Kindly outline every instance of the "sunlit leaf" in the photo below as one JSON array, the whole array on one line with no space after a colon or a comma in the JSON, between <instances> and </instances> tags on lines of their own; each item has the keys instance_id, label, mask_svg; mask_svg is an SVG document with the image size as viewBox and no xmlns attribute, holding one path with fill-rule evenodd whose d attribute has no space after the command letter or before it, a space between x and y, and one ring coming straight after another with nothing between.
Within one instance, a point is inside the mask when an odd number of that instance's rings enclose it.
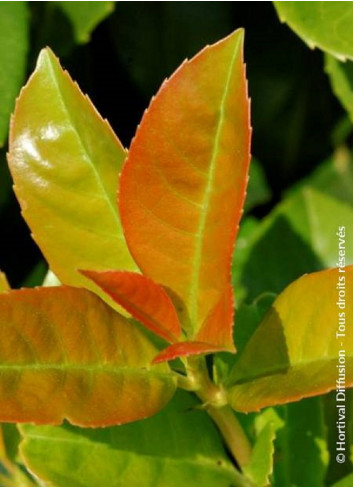
<instances>
[{"instance_id":1,"label":"sunlit leaf","mask_svg":"<svg viewBox=\"0 0 353 489\"><path fill-rule=\"evenodd\" d=\"M275 1L274 3L278 14L282 22L286 22L297 35L312 48L317 47L335 56L340 59L348 58L353 60L353 39L351 35L351 27L353 20L353 5L351 2L315 1L299 2L295 1Z\"/></svg>"},{"instance_id":2,"label":"sunlit leaf","mask_svg":"<svg viewBox=\"0 0 353 489\"><path fill-rule=\"evenodd\" d=\"M269 477L272 473L273 469L273 458L274 450L273 443L275 436L275 428L272 423L268 423L261 431L253 448L249 464L244 467L244 473L248 478L251 481L257 486L263 487L269 485Z\"/></svg>"},{"instance_id":3,"label":"sunlit leaf","mask_svg":"<svg viewBox=\"0 0 353 489\"><path fill-rule=\"evenodd\" d=\"M4 292L10 289L6 276L3 272L0 271L0 292Z\"/></svg>"},{"instance_id":4,"label":"sunlit leaf","mask_svg":"<svg viewBox=\"0 0 353 489\"><path fill-rule=\"evenodd\" d=\"M115 301L127 310L136 319L142 322L148 329L170 342L175 342L181 336L181 327L176 310L170 298L163 288L148 278L142 275L130 272L108 271L104 272L86 271L81 271L84 275L92 280L100 287Z\"/></svg>"},{"instance_id":5,"label":"sunlit leaf","mask_svg":"<svg viewBox=\"0 0 353 489\"><path fill-rule=\"evenodd\" d=\"M162 87L145 114L130 148L129 156L123 170L120 189L120 208L124 229L132 254L144 274L166 287L179 310L183 327L191 340L202 342L207 335L202 325L223 299L229 288L231 255L244 200L249 160L249 107L242 54L243 34L240 29L224 40L205 49L190 61L185 62ZM212 331L212 345L226 349L232 349L232 302L222 323Z\"/></svg>"},{"instance_id":6,"label":"sunlit leaf","mask_svg":"<svg viewBox=\"0 0 353 489\"><path fill-rule=\"evenodd\" d=\"M112 131L108 123L101 118L87 97L82 94L78 87L62 69L58 61L49 49L41 51L36 69L17 101L11 132L9 162L15 185L15 191L21 205L23 214L32 231L34 238L48 261L50 268L62 283L90 288L103 295L101 289L79 273L77 269L137 269L126 246L117 210L116 198L118 175L126 153Z\"/></svg>"},{"instance_id":7,"label":"sunlit leaf","mask_svg":"<svg viewBox=\"0 0 353 489\"><path fill-rule=\"evenodd\" d=\"M88 290L66 287L49 287L8 292L0 295L0 335L2 339L0 349L0 420L10 422L33 422L41 424L59 424L65 419L80 426L103 426L124 423L150 416L162 408L170 399L175 389L175 383L166 365L151 368L151 361L156 353L156 349L138 328L108 306Z\"/></svg>"},{"instance_id":8,"label":"sunlit leaf","mask_svg":"<svg viewBox=\"0 0 353 489\"><path fill-rule=\"evenodd\" d=\"M36 475L51 485L64 486L132 486L180 486L227 486L234 485L235 471L225 452L219 433L206 413L195 408L198 402L193 396L180 390L166 409L149 419L118 427L92 430L81 429L66 425L55 427L26 425L21 428L24 439L21 450L28 466Z\"/></svg>"},{"instance_id":9,"label":"sunlit leaf","mask_svg":"<svg viewBox=\"0 0 353 489\"><path fill-rule=\"evenodd\" d=\"M294 282L278 297L246 346L241 356L236 362L230 375L229 386L229 400L234 409L246 412L258 410L262 407L285 403L324 393L336 388L338 372L339 352L344 351L346 366L346 387L353 385L353 336L347 333L345 337L335 336L339 329L339 313L343 311L346 325L352 324L353 316L353 303L347 299L353 295L353 267L347 267L340 275L337 268L306 275ZM347 298L344 310L337 306L339 277L343 276L345 281L345 294Z\"/></svg>"},{"instance_id":10,"label":"sunlit leaf","mask_svg":"<svg viewBox=\"0 0 353 489\"><path fill-rule=\"evenodd\" d=\"M19 2L0 2L0 64L1 68L0 73L0 148L4 143L7 135L9 124L9 118L14 106L15 100L24 78L26 69L26 63L29 40L29 33L28 24L29 16L27 2L17 1Z\"/></svg>"},{"instance_id":11,"label":"sunlit leaf","mask_svg":"<svg viewBox=\"0 0 353 489\"><path fill-rule=\"evenodd\" d=\"M78 43L85 43L89 41L91 33L101 21L105 19L114 9L114 1L71 1L69 2L57 1L56 4L65 14L71 20L75 38Z\"/></svg>"}]
</instances>

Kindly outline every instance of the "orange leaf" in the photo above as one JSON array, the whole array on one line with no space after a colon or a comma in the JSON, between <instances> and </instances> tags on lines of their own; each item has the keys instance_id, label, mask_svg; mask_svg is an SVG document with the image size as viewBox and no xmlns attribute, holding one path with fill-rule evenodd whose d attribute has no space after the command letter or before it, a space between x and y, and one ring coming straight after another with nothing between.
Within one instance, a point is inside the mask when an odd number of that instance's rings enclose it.
<instances>
[{"instance_id":1,"label":"orange leaf","mask_svg":"<svg viewBox=\"0 0 353 489\"><path fill-rule=\"evenodd\" d=\"M39 424L60 424L66 418L73 424L85 427L105 426L125 423L151 416L163 408L175 391L175 380L166 365L154 367L150 364L158 351L138 327L112 309L90 291L65 286L48 288L26 289L0 294L0 421L13 422L33 422Z\"/></svg>"},{"instance_id":2,"label":"orange leaf","mask_svg":"<svg viewBox=\"0 0 353 489\"><path fill-rule=\"evenodd\" d=\"M104 272L90 271L85 270L80 272L95 283L115 301L123 307L135 318L140 321L149 329L169 342L175 342L181 336L181 326L174 306L171 300L163 288L148 278L137 273L120 271L108 271Z\"/></svg>"},{"instance_id":3,"label":"orange leaf","mask_svg":"<svg viewBox=\"0 0 353 489\"><path fill-rule=\"evenodd\" d=\"M123 168L120 186L120 211L125 234L131 252L143 273L167 288L180 312L181 321L189 339L197 341L201 327L230 287L230 268L232 252L244 201L250 154L249 104L242 56L243 32L239 30L220 42L206 48L190 61L185 62L162 87L146 112L131 146L127 161ZM231 338L232 322L232 305L229 301L227 311L223 315L225 322L212 327L212 333L203 329L201 335L217 347L224 346L224 338Z\"/></svg>"},{"instance_id":4,"label":"orange leaf","mask_svg":"<svg viewBox=\"0 0 353 489\"><path fill-rule=\"evenodd\" d=\"M214 345L201 342L193 341L186 341L173 344L163 350L154 358L153 363L156 364L163 362L170 361L179 357L186 357L192 355L203 355L217 351L221 351L224 349L222 347L216 348L218 347Z\"/></svg>"}]
</instances>

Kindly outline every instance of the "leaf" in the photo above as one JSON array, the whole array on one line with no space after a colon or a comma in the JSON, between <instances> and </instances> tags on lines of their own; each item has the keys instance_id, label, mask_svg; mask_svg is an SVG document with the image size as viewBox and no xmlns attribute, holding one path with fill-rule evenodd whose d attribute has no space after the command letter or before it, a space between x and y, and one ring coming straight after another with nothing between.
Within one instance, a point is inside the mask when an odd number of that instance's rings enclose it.
<instances>
[{"instance_id":1,"label":"leaf","mask_svg":"<svg viewBox=\"0 0 353 489\"><path fill-rule=\"evenodd\" d=\"M256 487L263 487L269 485L269 477L272 473L273 469L273 455L274 453L273 442L275 438L275 428L274 426L270 421L262 430L259 435L253 448L249 464L245 466L243 470L246 477L254 483Z\"/></svg>"},{"instance_id":2,"label":"leaf","mask_svg":"<svg viewBox=\"0 0 353 489\"><path fill-rule=\"evenodd\" d=\"M173 344L169 346L158 354L154 360L155 363L172 360L181 356L185 357L191 355L205 354L217 351L225 350L233 353L236 351L231 340L229 340L229 329L219 327L225 325L232 324L233 314L233 292L231 287L229 286L221 298L219 302L211 312L204 322L197 336L197 341L186 341ZM218 344L213 343L216 337Z\"/></svg>"},{"instance_id":3,"label":"leaf","mask_svg":"<svg viewBox=\"0 0 353 489\"><path fill-rule=\"evenodd\" d=\"M332 157L320 164L316 170L308 177L299 183L300 189L308 186L329 196L340 202L347 204L353 207L353 195L351 189L353 182L353 164L352 155L341 147L337 149Z\"/></svg>"},{"instance_id":4,"label":"leaf","mask_svg":"<svg viewBox=\"0 0 353 489\"><path fill-rule=\"evenodd\" d=\"M10 289L6 276L3 272L0 271L0 292L4 292L9 290Z\"/></svg>"},{"instance_id":5,"label":"leaf","mask_svg":"<svg viewBox=\"0 0 353 489\"><path fill-rule=\"evenodd\" d=\"M234 484L235 471L226 454L219 433L206 413L195 408L198 401L188 393L179 390L175 397L165 409L152 418L123 426L92 430L81 429L66 425L58 427L23 425L21 429L24 439L21 450L28 466L32 472L51 485L58 486L131 486L179 486L228 486Z\"/></svg>"},{"instance_id":6,"label":"leaf","mask_svg":"<svg viewBox=\"0 0 353 489\"><path fill-rule=\"evenodd\" d=\"M100 117L88 98L81 93L78 87L62 69L50 49L41 51L36 69L20 96L17 102L11 130L9 162L15 185L15 192L20 202L23 214L32 231L34 238L48 261L50 268L63 284L88 287L103 296L102 291L76 270L81 269L136 269L125 242L116 205L116 196L118 175L126 154L107 122Z\"/></svg>"},{"instance_id":7,"label":"leaf","mask_svg":"<svg viewBox=\"0 0 353 489\"><path fill-rule=\"evenodd\" d=\"M333 91L350 117L351 121L353 121L353 63L349 61L341 62L332 56L326 54L325 59L325 70L330 78Z\"/></svg>"},{"instance_id":8,"label":"leaf","mask_svg":"<svg viewBox=\"0 0 353 489\"><path fill-rule=\"evenodd\" d=\"M224 40L205 49L190 61L185 62L162 87L145 114L131 146L127 161L123 169L120 186L120 212L127 241L132 254L143 273L167 288L180 313L182 325L190 340L200 341L198 334L209 316L228 293L230 277L230 263L233 244L242 210L247 180L250 135L249 124L249 106L242 55L243 33L240 29ZM232 327L231 312L233 305L229 304L229 313L225 318L226 322L214 330L212 343L216 347L232 349Z\"/></svg>"},{"instance_id":9,"label":"leaf","mask_svg":"<svg viewBox=\"0 0 353 489\"><path fill-rule=\"evenodd\" d=\"M250 305L242 303L236 312L236 326L233 333L234 343L237 348L237 357L228 352L221 352L214 355L213 360L214 376L217 384L221 384L225 383L230 371L233 366L235 361L241 356L242 352L257 328L260 324L263 317L272 304L276 296L273 294L265 293L260 296Z\"/></svg>"},{"instance_id":10,"label":"leaf","mask_svg":"<svg viewBox=\"0 0 353 489\"><path fill-rule=\"evenodd\" d=\"M294 282L278 297L246 346L241 356L234 366L229 378L229 401L234 409L244 412L257 411L263 407L290 402L306 397L322 394L336 388L338 356L341 350L345 350L346 370L346 387L353 385L353 336L347 334L345 338L336 337L339 325L339 313L343 310L336 305L338 298L338 290L336 286L339 281L338 269L331 269L303 276ZM353 295L353 266L344 269L345 285L346 302L344 311L347 328L352 322L353 316L353 304L347 299Z\"/></svg>"},{"instance_id":11,"label":"leaf","mask_svg":"<svg viewBox=\"0 0 353 489\"><path fill-rule=\"evenodd\" d=\"M350 30L353 20L353 5L346 2L338 2L312 1L306 2L288 1L275 1L274 4L281 21L286 22L295 33L311 48L317 47L326 52L340 59L353 59L353 41Z\"/></svg>"},{"instance_id":12,"label":"leaf","mask_svg":"<svg viewBox=\"0 0 353 489\"><path fill-rule=\"evenodd\" d=\"M352 473L341 479L332 486L334 487L352 487L353 483L353 473Z\"/></svg>"},{"instance_id":13,"label":"leaf","mask_svg":"<svg viewBox=\"0 0 353 489\"><path fill-rule=\"evenodd\" d=\"M323 268L336 266L337 256L338 238L336 234L340 225L345 225L347 230L353 220L353 207L323 192L306 185L305 187L298 189L271 212L259 225L246 244L247 248L241 257L241 263L233 262L233 282L239 292L249 303L265 291L276 293L281 292L285 287L305 273L318 271ZM346 263L353 263L353 248L346 246ZM281 246L274 246L278 242ZM334 191L338 191L338 186Z\"/></svg>"},{"instance_id":14,"label":"leaf","mask_svg":"<svg viewBox=\"0 0 353 489\"><path fill-rule=\"evenodd\" d=\"M0 2L0 64L1 68L0 77L0 148L4 145L7 135L9 123L9 118L14 106L16 96L23 82L26 70L26 66L29 38L28 19L29 21L27 2L17 1L19 2Z\"/></svg>"},{"instance_id":15,"label":"leaf","mask_svg":"<svg viewBox=\"0 0 353 489\"><path fill-rule=\"evenodd\" d=\"M85 43L89 41L91 36L91 32L95 29L97 25L107 17L114 9L115 2L111 1L75 1L67 2L57 1L55 3L65 14L71 20L75 38L78 43Z\"/></svg>"},{"instance_id":16,"label":"leaf","mask_svg":"<svg viewBox=\"0 0 353 489\"><path fill-rule=\"evenodd\" d=\"M175 381L165 366L151 368L151 362L157 351L139 329L109 307L89 291L68 287L49 287L8 292L0 295L0 335L2 339L0 349L0 420L8 422L34 422L40 424L59 424L65 419L78 426L103 426L125 423L153 415L169 401L175 390Z\"/></svg>"},{"instance_id":17,"label":"leaf","mask_svg":"<svg viewBox=\"0 0 353 489\"><path fill-rule=\"evenodd\" d=\"M345 394L346 417L345 421L346 425L346 444L345 459L344 463L338 463L336 458L338 454L337 450L338 432L338 427L336 423L339 419L337 405L339 404L336 399L336 391L334 391L322 399L324 404L327 435L327 446L329 453L329 462L326 474L325 475L325 485L328 486L340 485L337 481L339 481L349 475L353 470L353 426L349 427L353 420L353 389L348 389Z\"/></svg>"},{"instance_id":18,"label":"leaf","mask_svg":"<svg viewBox=\"0 0 353 489\"><path fill-rule=\"evenodd\" d=\"M115 271L98 272L92 271L81 271L81 273L90 279L100 287L116 302L126 309L134 318L140 321L149 329L169 342L175 342L181 336L181 327L176 310L171 300L163 288L145 276L136 273Z\"/></svg>"},{"instance_id":19,"label":"leaf","mask_svg":"<svg viewBox=\"0 0 353 489\"><path fill-rule=\"evenodd\" d=\"M311 398L283 406L283 416L284 424L282 429L278 431L275 444L277 457L274 474L275 485L281 487L288 487L292 486L301 487L325 487L325 479L328 463L327 436L323 413L323 398Z\"/></svg>"}]
</instances>

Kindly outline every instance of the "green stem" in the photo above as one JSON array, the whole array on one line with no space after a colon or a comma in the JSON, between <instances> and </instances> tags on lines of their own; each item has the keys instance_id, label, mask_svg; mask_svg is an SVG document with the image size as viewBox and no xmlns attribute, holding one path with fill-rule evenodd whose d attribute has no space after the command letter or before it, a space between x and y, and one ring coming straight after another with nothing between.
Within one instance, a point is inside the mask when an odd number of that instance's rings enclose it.
<instances>
[{"instance_id":1,"label":"green stem","mask_svg":"<svg viewBox=\"0 0 353 489\"><path fill-rule=\"evenodd\" d=\"M251 454L251 446L249 441L235 414L231 408L227 403L226 395L222 387L214 384L209 376L206 363L204 357L194 358L188 359L186 365L187 377L185 378L184 387L188 390L193 390L198 397L202 400L208 413L219 429L229 450L240 467L244 467L249 463ZM247 486L248 484L243 475L238 473L242 480L242 485ZM183 388L183 383L179 386Z\"/></svg>"}]
</instances>

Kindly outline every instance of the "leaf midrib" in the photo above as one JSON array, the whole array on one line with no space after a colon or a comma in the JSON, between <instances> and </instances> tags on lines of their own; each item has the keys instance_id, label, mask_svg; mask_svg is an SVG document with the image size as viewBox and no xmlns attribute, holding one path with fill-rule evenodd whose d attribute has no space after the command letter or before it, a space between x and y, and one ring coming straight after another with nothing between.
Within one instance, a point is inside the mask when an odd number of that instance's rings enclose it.
<instances>
[{"instance_id":1,"label":"leaf midrib","mask_svg":"<svg viewBox=\"0 0 353 489\"><path fill-rule=\"evenodd\" d=\"M118 373L123 372L156 374L156 375L164 377L172 377L171 373L161 372L150 366L143 366L139 367L135 366L117 365L83 364L78 364L64 363L60 364L56 363L50 364L44 364L33 363L29 364L20 364L0 365L0 374L15 371L33 370L38 371L57 370L65 372L66 371L82 371L91 372Z\"/></svg>"},{"instance_id":2,"label":"leaf midrib","mask_svg":"<svg viewBox=\"0 0 353 489\"><path fill-rule=\"evenodd\" d=\"M212 152L204 197L201 209L199 224L196 235L196 244L192 270L190 291L189 298L191 326L192 330L196 330L198 321L198 294L200 286L200 275L202 256L203 241L209 209L211 197L213 189L213 184L223 125L225 118L225 104L228 96L232 74L238 51L240 39L237 39L227 76L227 78L221 100L219 115Z\"/></svg>"}]
</instances>

